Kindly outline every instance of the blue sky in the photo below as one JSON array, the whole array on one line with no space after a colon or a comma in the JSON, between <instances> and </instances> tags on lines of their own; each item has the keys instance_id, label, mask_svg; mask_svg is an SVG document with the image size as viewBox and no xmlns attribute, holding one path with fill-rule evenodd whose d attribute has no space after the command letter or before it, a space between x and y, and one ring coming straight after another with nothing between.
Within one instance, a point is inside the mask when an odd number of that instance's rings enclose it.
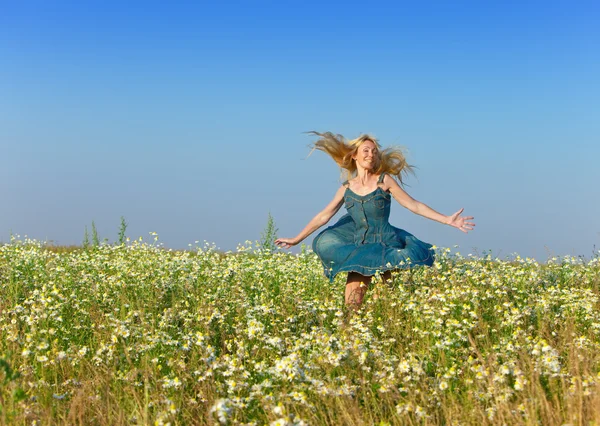
<instances>
[{"instance_id":1,"label":"blue sky","mask_svg":"<svg viewBox=\"0 0 600 426\"><path fill-rule=\"evenodd\" d=\"M539 1L521 2L283 2L162 3L158 2L23 2L3 3L0 18L0 144L3 162L0 171L0 241L8 241L11 233L62 244L81 244L85 228L94 220L101 238L116 239L121 215L129 222L128 235L134 238L156 231L166 247L181 248L204 239L227 251L246 241L259 239L270 211L282 236L293 236L330 200L340 183L340 172L330 159L318 152L309 157L307 130L332 131L353 138L362 132L374 133L384 145L404 145L410 162L417 166L417 177L407 180L409 194L447 215L462 207L476 218L477 230L468 235L414 215L398 205L392 207L391 222L428 242L470 253L489 251L501 258L516 253L544 260L550 255L591 255L595 245L600 248L600 203L598 195L600 146L600 5L596 2Z\"/></svg>"}]
</instances>

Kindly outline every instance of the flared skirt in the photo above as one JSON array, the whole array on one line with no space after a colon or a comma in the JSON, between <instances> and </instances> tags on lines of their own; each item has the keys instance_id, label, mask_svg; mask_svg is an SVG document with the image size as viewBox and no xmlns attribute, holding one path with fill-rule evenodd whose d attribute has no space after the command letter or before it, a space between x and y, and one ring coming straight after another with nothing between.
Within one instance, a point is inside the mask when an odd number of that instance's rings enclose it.
<instances>
[{"instance_id":1,"label":"flared skirt","mask_svg":"<svg viewBox=\"0 0 600 426\"><path fill-rule=\"evenodd\" d=\"M368 242L359 244L355 243L356 226L351 216L347 214L341 218L338 222L322 231L313 241L313 250L319 257L323 264L325 275L332 281L339 272L356 272L365 276L370 276L392 270L403 269L419 266L430 266L434 263L435 254L431 244L422 241L406 231L389 225L393 232L384 241L376 242Z\"/></svg>"}]
</instances>

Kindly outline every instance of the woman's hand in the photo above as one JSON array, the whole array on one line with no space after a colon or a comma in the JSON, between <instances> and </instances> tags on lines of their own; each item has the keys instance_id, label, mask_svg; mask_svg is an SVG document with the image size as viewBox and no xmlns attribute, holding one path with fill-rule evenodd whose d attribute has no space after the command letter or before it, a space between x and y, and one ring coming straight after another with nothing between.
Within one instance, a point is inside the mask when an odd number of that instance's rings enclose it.
<instances>
[{"instance_id":1,"label":"woman's hand","mask_svg":"<svg viewBox=\"0 0 600 426\"><path fill-rule=\"evenodd\" d=\"M457 228L463 232L467 233L469 231L474 229L475 223L469 221L475 218L471 216L467 217L460 216L464 209L465 208L461 208L461 209L449 217L448 221L448 225L452 226Z\"/></svg>"},{"instance_id":2,"label":"woman's hand","mask_svg":"<svg viewBox=\"0 0 600 426\"><path fill-rule=\"evenodd\" d=\"M275 242L276 245L281 248L285 248L286 249L298 244L298 243L295 239L287 238L278 238Z\"/></svg>"},{"instance_id":3,"label":"woman's hand","mask_svg":"<svg viewBox=\"0 0 600 426\"><path fill-rule=\"evenodd\" d=\"M316 230L328 222L331 218L340 208L343 203L344 196L346 188L342 185L338 190L330 203L310 221L300 233L295 238L279 238L275 240L275 243L278 247L287 249L298 244L310 235Z\"/></svg>"}]
</instances>

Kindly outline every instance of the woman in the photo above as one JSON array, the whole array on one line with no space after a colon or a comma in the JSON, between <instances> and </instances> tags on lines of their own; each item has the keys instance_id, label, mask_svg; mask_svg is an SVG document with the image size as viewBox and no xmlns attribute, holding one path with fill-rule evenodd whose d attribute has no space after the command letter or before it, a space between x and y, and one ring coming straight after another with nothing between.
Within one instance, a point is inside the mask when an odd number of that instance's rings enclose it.
<instances>
[{"instance_id":1,"label":"woman","mask_svg":"<svg viewBox=\"0 0 600 426\"><path fill-rule=\"evenodd\" d=\"M396 148L389 148L382 151L376 139L368 134L346 142L343 136L330 133L309 132L320 138L313 147L329 154L341 168L346 170L349 178L337 191L332 201L306 225L304 229L294 238L279 238L275 242L279 247L288 248L299 243L329 221L344 202L348 213L335 224L321 232L313 241L313 248L323 263L326 275L332 280L338 272L348 272L345 296L345 301L348 306L356 308L360 306L372 277L377 273L383 273L384 280L390 278L392 270L420 265L432 266L434 259L434 253L431 245L421 241L406 231L393 227L388 222L392 197L401 205L414 213L435 221L455 227L466 233L474 228L473 217L461 216L463 208L449 216L441 214L413 198L401 188L403 173L412 172L412 167L408 165L402 152Z\"/></svg>"}]
</instances>

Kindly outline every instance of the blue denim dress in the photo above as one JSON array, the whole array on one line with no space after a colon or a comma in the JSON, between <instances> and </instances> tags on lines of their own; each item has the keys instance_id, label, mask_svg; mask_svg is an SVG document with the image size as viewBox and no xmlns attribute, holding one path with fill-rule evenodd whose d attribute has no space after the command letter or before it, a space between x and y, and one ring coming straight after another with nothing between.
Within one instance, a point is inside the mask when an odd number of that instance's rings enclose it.
<instances>
[{"instance_id":1,"label":"blue denim dress","mask_svg":"<svg viewBox=\"0 0 600 426\"><path fill-rule=\"evenodd\" d=\"M313 241L313 250L319 257L323 263L325 275L332 281L339 272L356 272L366 276L371 276L378 272L407 268L422 265L432 266L434 259L434 252L431 245L418 239L408 232L390 225L389 220L391 201L391 195L379 188L364 196L359 195L347 188L344 197L345 206L348 212L335 224L327 228L317 235ZM379 178L378 184L383 183L384 173Z\"/></svg>"}]
</instances>

